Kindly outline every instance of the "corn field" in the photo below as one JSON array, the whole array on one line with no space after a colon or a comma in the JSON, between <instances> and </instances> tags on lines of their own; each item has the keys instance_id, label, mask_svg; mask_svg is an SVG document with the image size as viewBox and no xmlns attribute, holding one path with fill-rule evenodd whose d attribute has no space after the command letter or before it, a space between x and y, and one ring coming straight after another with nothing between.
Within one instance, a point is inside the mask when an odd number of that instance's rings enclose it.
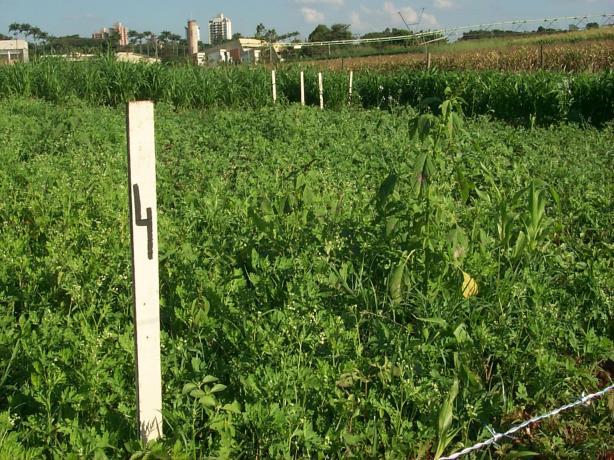
<instances>
[{"instance_id":1,"label":"corn field","mask_svg":"<svg viewBox=\"0 0 614 460\"><path fill-rule=\"evenodd\" d=\"M441 70L490 70L513 71L530 71L545 70L559 72L596 72L614 69L614 39L597 42L586 42L567 44L538 44L503 47L494 47L490 49L463 49L452 51L452 48L431 47L428 51L432 53L431 62L432 66ZM424 53L408 53L393 55L380 55L361 58L337 59L319 62L318 65L329 70L336 70L344 68L353 70L368 68L376 70L393 70L401 68L420 70L426 68L427 60Z\"/></svg>"}]
</instances>

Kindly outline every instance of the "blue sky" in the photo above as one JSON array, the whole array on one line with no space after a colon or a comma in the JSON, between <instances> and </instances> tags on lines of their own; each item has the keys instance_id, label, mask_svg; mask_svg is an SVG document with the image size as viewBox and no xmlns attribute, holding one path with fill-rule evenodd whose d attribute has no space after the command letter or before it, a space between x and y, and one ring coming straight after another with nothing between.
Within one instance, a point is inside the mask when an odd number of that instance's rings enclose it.
<instances>
[{"instance_id":1,"label":"blue sky","mask_svg":"<svg viewBox=\"0 0 614 460\"><path fill-rule=\"evenodd\" d=\"M7 34L11 22L29 23L54 35L77 34L88 37L93 31L121 20L129 29L158 32L165 29L182 35L187 18L197 19L203 28L210 18L222 12L233 20L233 32L240 32L245 35L253 35L256 25L261 22L280 33L298 30L304 38L319 23L343 23L352 24L352 32L361 33L392 27L403 27L398 11L402 11L409 22L414 22L421 8L425 8L421 28L447 27L494 22L504 20L610 13L614 12L614 0L271 0L265 1L231 0L218 1L196 0L47 0L0 0L0 32Z\"/></svg>"}]
</instances>

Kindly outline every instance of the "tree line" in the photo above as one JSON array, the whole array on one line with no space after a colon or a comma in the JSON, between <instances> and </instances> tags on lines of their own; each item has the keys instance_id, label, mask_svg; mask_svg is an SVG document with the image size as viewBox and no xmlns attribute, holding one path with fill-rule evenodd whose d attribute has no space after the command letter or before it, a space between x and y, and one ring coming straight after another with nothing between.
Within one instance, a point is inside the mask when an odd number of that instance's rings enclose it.
<instances>
[{"instance_id":1,"label":"tree line","mask_svg":"<svg viewBox=\"0 0 614 460\"><path fill-rule=\"evenodd\" d=\"M458 40L475 40L493 38L502 38L519 37L558 33L572 32L580 30L578 26L570 25L568 29L546 28L542 26L538 27L535 31L528 31L506 30L497 29L489 30L473 30L463 33L462 37ZM586 29L599 29L599 24L595 22L591 22L586 25Z\"/></svg>"},{"instance_id":2,"label":"tree line","mask_svg":"<svg viewBox=\"0 0 614 460\"><path fill-rule=\"evenodd\" d=\"M128 35L129 42L127 47L119 47L119 35L112 28L110 34L103 39L97 39L82 37L78 35L53 36L40 28L26 23L15 23L9 25L8 33L15 38L20 37L33 44L36 53L39 47L43 47L43 53L61 54L74 52L93 53L100 51L137 51L141 54L158 57L181 56L187 54L187 40L181 35L165 30L157 34L149 30L143 31L129 30ZM352 39L353 35L348 24L334 24L330 27L320 23L308 36L308 41L319 41L323 42ZM269 28L261 23L256 26L254 37L272 43L283 41L301 42L298 31L278 33L275 28ZM363 35L362 38L373 38L411 35L411 31L393 28L388 28L381 32L373 32ZM239 33L235 33L231 39L236 39L244 37ZM11 38L0 33L0 39L6 39ZM201 43L202 48L207 46Z\"/></svg>"},{"instance_id":3,"label":"tree line","mask_svg":"<svg viewBox=\"0 0 614 460\"><path fill-rule=\"evenodd\" d=\"M119 34L113 28L108 36L102 39L97 39L76 35L54 36L44 31L40 28L26 23L20 23L14 22L9 25L8 31L9 35L0 34L0 39L22 38L33 45L35 54L67 54L77 52L87 54L112 51L132 51L147 55L172 59L173 58L187 55L187 40L178 34L165 30L157 34L151 31L140 32L135 30L128 30L128 46L122 47L119 43Z\"/></svg>"}]
</instances>

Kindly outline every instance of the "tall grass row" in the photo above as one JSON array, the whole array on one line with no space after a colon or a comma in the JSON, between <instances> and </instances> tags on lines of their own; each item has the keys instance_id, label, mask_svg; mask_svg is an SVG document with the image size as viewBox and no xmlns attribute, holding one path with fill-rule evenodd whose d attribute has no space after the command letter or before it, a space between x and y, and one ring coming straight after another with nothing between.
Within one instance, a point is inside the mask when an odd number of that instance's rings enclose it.
<instances>
[{"instance_id":1,"label":"tall grass row","mask_svg":"<svg viewBox=\"0 0 614 460\"><path fill-rule=\"evenodd\" d=\"M565 120L579 121L600 124L614 119L614 71L591 74L574 74L543 72L516 73L489 71L419 71L400 69L385 71L366 70L355 72L352 106L387 109L408 105L425 109L437 107L448 87L465 102L467 115L489 115L506 121L526 122L530 119L543 123L554 123ZM270 70L263 67L234 67L202 68L187 66L181 67L117 62L109 57L85 62L72 62L49 60L0 67L0 99L17 95L58 102L76 98L92 105L117 106L130 100L145 99L168 103L178 108L243 107L261 107L272 103ZM300 102L299 71L305 71L307 104L318 105L317 68L288 66L278 70L278 97L283 104ZM327 108L338 109L348 105L348 73L344 71L329 71L324 74L324 99Z\"/></svg>"}]
</instances>

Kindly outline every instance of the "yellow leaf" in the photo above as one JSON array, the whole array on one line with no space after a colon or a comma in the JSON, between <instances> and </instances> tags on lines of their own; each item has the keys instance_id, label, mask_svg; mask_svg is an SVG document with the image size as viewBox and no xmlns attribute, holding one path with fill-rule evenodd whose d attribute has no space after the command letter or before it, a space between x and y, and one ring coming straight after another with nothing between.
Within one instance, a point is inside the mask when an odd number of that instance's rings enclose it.
<instances>
[{"instance_id":1,"label":"yellow leaf","mask_svg":"<svg viewBox=\"0 0 614 460\"><path fill-rule=\"evenodd\" d=\"M467 273L463 272L464 281L463 282L462 291L464 298L469 298L477 295L479 291L478 290L478 286L475 280Z\"/></svg>"}]
</instances>

